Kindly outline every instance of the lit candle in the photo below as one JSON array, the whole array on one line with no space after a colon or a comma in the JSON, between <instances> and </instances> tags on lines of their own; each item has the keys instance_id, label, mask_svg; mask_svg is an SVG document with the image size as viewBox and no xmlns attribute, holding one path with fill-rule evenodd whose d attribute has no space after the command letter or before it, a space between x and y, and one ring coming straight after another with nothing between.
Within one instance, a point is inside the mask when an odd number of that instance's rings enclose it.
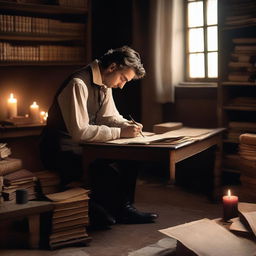
<instances>
[{"instance_id":1,"label":"lit candle","mask_svg":"<svg viewBox=\"0 0 256 256\"><path fill-rule=\"evenodd\" d=\"M48 115L48 113L44 111L41 111L40 114L40 122L42 123L46 122Z\"/></svg>"},{"instance_id":2,"label":"lit candle","mask_svg":"<svg viewBox=\"0 0 256 256\"><path fill-rule=\"evenodd\" d=\"M32 106L31 104L30 107L30 116L31 120L33 123L37 123L40 122L39 107L36 102L33 102Z\"/></svg>"},{"instance_id":3,"label":"lit candle","mask_svg":"<svg viewBox=\"0 0 256 256\"><path fill-rule=\"evenodd\" d=\"M238 216L238 197L236 196L231 195L231 193L229 189L228 191L228 195L224 196L223 197L223 219L226 221L230 219Z\"/></svg>"},{"instance_id":4,"label":"lit candle","mask_svg":"<svg viewBox=\"0 0 256 256\"><path fill-rule=\"evenodd\" d=\"M10 118L10 119L16 116L17 116L17 100L18 99L14 98L13 92L12 94L11 92L10 97L7 102L7 108L8 118Z\"/></svg>"},{"instance_id":5,"label":"lit candle","mask_svg":"<svg viewBox=\"0 0 256 256\"><path fill-rule=\"evenodd\" d=\"M43 123L45 122L45 111L41 111L40 114L40 122Z\"/></svg>"}]
</instances>

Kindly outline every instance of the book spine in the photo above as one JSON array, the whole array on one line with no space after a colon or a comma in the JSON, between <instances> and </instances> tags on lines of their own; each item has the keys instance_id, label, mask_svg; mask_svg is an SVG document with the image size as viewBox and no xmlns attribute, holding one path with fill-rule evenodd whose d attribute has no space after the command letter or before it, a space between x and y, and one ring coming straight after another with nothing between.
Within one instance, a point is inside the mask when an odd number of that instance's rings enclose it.
<instances>
[{"instance_id":1,"label":"book spine","mask_svg":"<svg viewBox=\"0 0 256 256\"><path fill-rule=\"evenodd\" d=\"M0 163L0 175L2 176L16 171L22 168L22 163L21 159L14 159L10 160L6 159L5 160L1 160Z\"/></svg>"}]
</instances>

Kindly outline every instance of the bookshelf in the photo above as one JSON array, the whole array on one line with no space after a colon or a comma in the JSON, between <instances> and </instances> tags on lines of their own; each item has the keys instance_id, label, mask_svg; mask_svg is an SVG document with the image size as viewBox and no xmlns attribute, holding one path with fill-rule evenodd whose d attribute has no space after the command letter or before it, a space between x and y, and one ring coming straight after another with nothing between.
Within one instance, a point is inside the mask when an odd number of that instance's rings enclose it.
<instances>
[{"instance_id":1,"label":"bookshelf","mask_svg":"<svg viewBox=\"0 0 256 256\"><path fill-rule=\"evenodd\" d=\"M256 37L255 33L256 19L255 10L256 6L256 2L252 0L227 0L218 2L219 24L219 71L218 94L218 110L219 126L227 128L223 142L223 171L237 173L239 173L238 163L239 159L238 151L239 139L240 134L245 133L256 133L256 43Z\"/></svg>"},{"instance_id":2,"label":"bookshelf","mask_svg":"<svg viewBox=\"0 0 256 256\"><path fill-rule=\"evenodd\" d=\"M46 1L42 0L34 1L0 1L0 66L35 65L62 65L74 65L79 66L88 63L91 57L91 24L89 0L71 1Z\"/></svg>"}]
</instances>

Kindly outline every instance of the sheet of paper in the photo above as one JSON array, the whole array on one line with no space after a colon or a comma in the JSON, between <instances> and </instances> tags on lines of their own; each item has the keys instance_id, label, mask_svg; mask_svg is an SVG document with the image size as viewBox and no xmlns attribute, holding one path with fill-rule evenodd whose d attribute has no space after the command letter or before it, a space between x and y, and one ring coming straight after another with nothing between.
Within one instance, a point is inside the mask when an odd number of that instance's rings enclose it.
<instances>
[{"instance_id":1,"label":"sheet of paper","mask_svg":"<svg viewBox=\"0 0 256 256\"><path fill-rule=\"evenodd\" d=\"M200 220L173 227L165 229L158 230L168 236L176 239L189 249L195 253L200 256L239 256L244 255L248 256L252 256L256 254L256 244L249 240L242 238L236 236L224 228L219 225L214 221L207 219Z\"/></svg>"},{"instance_id":2,"label":"sheet of paper","mask_svg":"<svg viewBox=\"0 0 256 256\"><path fill-rule=\"evenodd\" d=\"M242 216L240 217L241 221L245 226L250 228L256 237L256 212L240 212ZM243 215L243 219L242 217Z\"/></svg>"},{"instance_id":3,"label":"sheet of paper","mask_svg":"<svg viewBox=\"0 0 256 256\"><path fill-rule=\"evenodd\" d=\"M141 136L133 138L126 138L108 141L107 143L118 144L149 144L153 142L157 142L162 141L173 139L173 141L176 139L185 139L183 138L191 139L207 134L213 131L212 129L203 129L195 128L183 127L183 128L176 130L167 132L162 134L158 134L150 136L141 137Z\"/></svg>"},{"instance_id":4,"label":"sheet of paper","mask_svg":"<svg viewBox=\"0 0 256 256\"><path fill-rule=\"evenodd\" d=\"M238 205L238 210L244 212L252 212L256 211L256 204L254 203L239 202Z\"/></svg>"},{"instance_id":5,"label":"sheet of paper","mask_svg":"<svg viewBox=\"0 0 256 256\"><path fill-rule=\"evenodd\" d=\"M231 219L232 223L229 228L231 231L235 231L248 233L249 231L241 222L239 218L238 217L236 218Z\"/></svg>"}]
</instances>

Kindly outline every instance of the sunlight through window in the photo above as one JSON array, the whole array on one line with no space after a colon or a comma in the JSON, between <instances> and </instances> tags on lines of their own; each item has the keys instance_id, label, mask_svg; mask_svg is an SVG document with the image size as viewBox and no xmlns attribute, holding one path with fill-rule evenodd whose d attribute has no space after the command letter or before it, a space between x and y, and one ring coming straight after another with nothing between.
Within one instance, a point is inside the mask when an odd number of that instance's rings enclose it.
<instances>
[{"instance_id":1,"label":"sunlight through window","mask_svg":"<svg viewBox=\"0 0 256 256\"><path fill-rule=\"evenodd\" d=\"M193 80L197 79L202 81L216 79L218 75L218 31L217 22L218 24L217 15L217 0L187 0L187 72L187 78Z\"/></svg>"}]
</instances>

